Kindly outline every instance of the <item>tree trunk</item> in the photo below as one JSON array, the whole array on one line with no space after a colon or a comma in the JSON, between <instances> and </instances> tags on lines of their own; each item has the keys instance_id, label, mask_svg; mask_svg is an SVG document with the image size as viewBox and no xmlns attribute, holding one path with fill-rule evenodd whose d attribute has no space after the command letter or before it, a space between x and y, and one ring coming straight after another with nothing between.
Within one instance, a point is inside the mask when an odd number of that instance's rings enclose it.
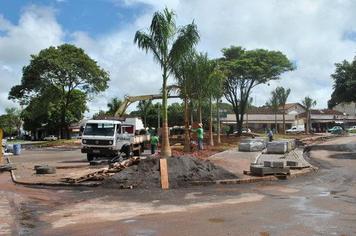
<instances>
[{"instance_id":1,"label":"tree trunk","mask_svg":"<svg viewBox=\"0 0 356 236\"><path fill-rule=\"evenodd\" d=\"M198 102L198 119L199 123L202 123L202 110L201 103L201 99L199 99Z\"/></svg>"},{"instance_id":2,"label":"tree trunk","mask_svg":"<svg viewBox=\"0 0 356 236\"><path fill-rule=\"evenodd\" d=\"M194 121L194 117L192 116L194 116L193 112L194 114L194 109L192 99L190 102L189 108L190 106L190 124L193 125Z\"/></svg>"},{"instance_id":3,"label":"tree trunk","mask_svg":"<svg viewBox=\"0 0 356 236\"><path fill-rule=\"evenodd\" d=\"M188 100L185 96L184 101L184 121L185 125L184 136L184 152L190 152L190 143L189 126L189 113Z\"/></svg>"},{"instance_id":4,"label":"tree trunk","mask_svg":"<svg viewBox=\"0 0 356 236\"><path fill-rule=\"evenodd\" d=\"M239 124L240 119L239 112L238 108L234 108L234 111L236 119L236 126L238 130Z\"/></svg>"},{"instance_id":5,"label":"tree trunk","mask_svg":"<svg viewBox=\"0 0 356 236\"><path fill-rule=\"evenodd\" d=\"M221 134L220 127L220 119L219 104L219 99L217 99L217 143L219 144L221 143L221 139L220 132Z\"/></svg>"},{"instance_id":6,"label":"tree trunk","mask_svg":"<svg viewBox=\"0 0 356 236\"><path fill-rule=\"evenodd\" d=\"M310 113L311 112L307 111L307 115L306 124L307 122L306 127L306 133L309 134L310 132L310 123L309 125L310 120L309 115L310 117Z\"/></svg>"},{"instance_id":7,"label":"tree trunk","mask_svg":"<svg viewBox=\"0 0 356 236\"><path fill-rule=\"evenodd\" d=\"M246 127L248 130L248 113L246 113Z\"/></svg>"},{"instance_id":8,"label":"tree trunk","mask_svg":"<svg viewBox=\"0 0 356 236\"><path fill-rule=\"evenodd\" d=\"M162 113L163 111L162 118L162 141L161 154L161 158L167 158L171 156L171 150L169 140L168 120L167 103L167 70L165 67L163 70L163 76L162 97Z\"/></svg>"},{"instance_id":9,"label":"tree trunk","mask_svg":"<svg viewBox=\"0 0 356 236\"><path fill-rule=\"evenodd\" d=\"M212 97L210 97L209 102L210 113L209 122L209 144L210 146L214 146L213 133L212 127L213 125L213 119L212 104Z\"/></svg>"},{"instance_id":10,"label":"tree trunk","mask_svg":"<svg viewBox=\"0 0 356 236\"><path fill-rule=\"evenodd\" d=\"M283 134L286 134L285 123L285 103L283 106Z\"/></svg>"},{"instance_id":11,"label":"tree trunk","mask_svg":"<svg viewBox=\"0 0 356 236\"><path fill-rule=\"evenodd\" d=\"M278 133L277 122L277 113L275 113L275 125L276 133Z\"/></svg>"}]
</instances>

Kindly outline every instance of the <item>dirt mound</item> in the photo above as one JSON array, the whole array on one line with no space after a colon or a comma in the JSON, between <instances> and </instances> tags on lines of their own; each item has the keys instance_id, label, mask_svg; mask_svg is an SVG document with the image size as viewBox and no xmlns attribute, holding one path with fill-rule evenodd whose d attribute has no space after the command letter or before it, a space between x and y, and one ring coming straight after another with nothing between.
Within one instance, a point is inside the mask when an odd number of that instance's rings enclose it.
<instances>
[{"instance_id":1,"label":"dirt mound","mask_svg":"<svg viewBox=\"0 0 356 236\"><path fill-rule=\"evenodd\" d=\"M239 178L238 177L224 169L213 164L209 161L207 161L189 157L173 157L168 160L169 183L171 188L176 188L176 187L189 185L190 182L195 181L211 181L213 180ZM146 158L148 159L141 160L138 165L131 166L105 180L102 186L111 187L126 187L133 186L139 188L145 188L160 187L160 183L159 158Z\"/></svg>"}]
</instances>

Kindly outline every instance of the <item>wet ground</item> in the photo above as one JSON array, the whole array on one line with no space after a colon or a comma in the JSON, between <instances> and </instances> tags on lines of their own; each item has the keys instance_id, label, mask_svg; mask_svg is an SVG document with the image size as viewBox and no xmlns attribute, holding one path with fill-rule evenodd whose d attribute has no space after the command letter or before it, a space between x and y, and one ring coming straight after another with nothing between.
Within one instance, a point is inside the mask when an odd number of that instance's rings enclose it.
<instances>
[{"instance_id":1,"label":"wet ground","mask_svg":"<svg viewBox=\"0 0 356 236\"><path fill-rule=\"evenodd\" d=\"M320 167L318 172L294 179L260 183L256 184L203 186L165 191L157 190L126 190L106 189L101 187L91 188L32 188L12 185L8 173L0 174L0 234L25 235L215 235L356 235L356 152L351 148L334 150L333 145L347 144L347 148L356 141L356 137L347 137L324 143L325 147L319 147L311 151L311 162Z\"/></svg>"}]
</instances>

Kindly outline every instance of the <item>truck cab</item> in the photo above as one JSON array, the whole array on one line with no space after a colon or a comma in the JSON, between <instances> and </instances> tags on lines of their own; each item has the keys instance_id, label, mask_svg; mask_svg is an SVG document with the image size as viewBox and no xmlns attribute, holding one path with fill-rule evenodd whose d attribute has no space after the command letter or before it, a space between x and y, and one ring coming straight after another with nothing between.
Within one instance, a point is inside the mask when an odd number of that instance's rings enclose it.
<instances>
[{"instance_id":1,"label":"truck cab","mask_svg":"<svg viewBox=\"0 0 356 236\"><path fill-rule=\"evenodd\" d=\"M133 154L139 156L143 150L145 141L149 141L150 137L145 131L141 119L137 118L127 118L124 120L90 120L86 122L82 135L82 147L81 149L82 153L86 153L88 161L92 160L99 157L114 158L123 152L126 156L130 156Z\"/></svg>"}]
</instances>

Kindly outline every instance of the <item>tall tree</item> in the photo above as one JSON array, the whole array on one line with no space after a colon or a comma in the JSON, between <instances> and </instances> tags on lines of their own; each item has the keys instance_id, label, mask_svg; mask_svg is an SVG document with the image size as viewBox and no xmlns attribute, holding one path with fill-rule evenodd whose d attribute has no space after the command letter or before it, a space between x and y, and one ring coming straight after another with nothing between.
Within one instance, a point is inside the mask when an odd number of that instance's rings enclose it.
<instances>
[{"instance_id":1,"label":"tall tree","mask_svg":"<svg viewBox=\"0 0 356 236\"><path fill-rule=\"evenodd\" d=\"M142 119L143 119L144 123L144 126L146 129L147 125L147 117L150 110L153 109L152 102L152 100L142 100L141 102L140 100L137 106L139 112Z\"/></svg>"},{"instance_id":2,"label":"tall tree","mask_svg":"<svg viewBox=\"0 0 356 236\"><path fill-rule=\"evenodd\" d=\"M285 106L289 95L291 90L289 89L290 88L286 89L282 87L277 87L275 91L279 102L279 104L282 108L283 112L283 131L284 135L286 133L285 124Z\"/></svg>"},{"instance_id":3,"label":"tall tree","mask_svg":"<svg viewBox=\"0 0 356 236\"><path fill-rule=\"evenodd\" d=\"M278 133L277 116L278 111L279 113L279 107L280 105L278 97L276 90L275 90L271 92L271 97L269 101L268 101L266 105L271 108L274 114L275 118L275 128L277 133Z\"/></svg>"},{"instance_id":4,"label":"tall tree","mask_svg":"<svg viewBox=\"0 0 356 236\"><path fill-rule=\"evenodd\" d=\"M17 100L22 104L28 105L34 99L43 95L49 90L55 92L58 102L56 109L60 114L60 124L62 137L66 134L69 126L68 119L68 110L70 106L81 98L73 94L77 91L83 92L86 96L90 94L96 94L104 90L108 87L107 83L109 79L108 73L99 67L96 61L92 60L82 49L69 44L64 44L57 47L50 47L40 51L38 55L32 55L30 64L23 68L23 74L21 84L13 87L9 94L9 98Z\"/></svg>"},{"instance_id":5,"label":"tall tree","mask_svg":"<svg viewBox=\"0 0 356 236\"><path fill-rule=\"evenodd\" d=\"M242 131L242 126L246 109L246 106L252 90L258 85L267 83L272 80L277 80L281 74L287 71L293 70L292 64L285 55L278 51L270 51L262 49L250 50L246 50L240 47L231 46L233 47L222 49L223 57L221 60L221 64L224 68L227 78L224 85L224 96L232 105L236 118L238 131L238 135L241 135Z\"/></svg>"},{"instance_id":6,"label":"tall tree","mask_svg":"<svg viewBox=\"0 0 356 236\"><path fill-rule=\"evenodd\" d=\"M166 158L171 156L171 150L169 142L168 131L167 100L167 81L169 76L173 71L175 64L179 62L182 57L199 41L199 35L196 26L194 22L185 26L177 28L175 22L175 13L166 8L161 12L155 12L152 19L150 27L147 33L142 31L137 31L135 35L134 42L137 43L138 47L146 51L146 52L150 51L154 54L154 59L158 62L162 70L162 114L163 118L162 125L162 142L161 157Z\"/></svg>"},{"instance_id":7,"label":"tall tree","mask_svg":"<svg viewBox=\"0 0 356 236\"><path fill-rule=\"evenodd\" d=\"M10 126L16 129L17 135L18 136L22 135L21 134L22 119L21 116L21 110L17 108L6 108L5 110L9 120Z\"/></svg>"},{"instance_id":8,"label":"tall tree","mask_svg":"<svg viewBox=\"0 0 356 236\"><path fill-rule=\"evenodd\" d=\"M105 113L110 116L114 116L116 112L122 104L122 100L121 100L118 98L112 98L108 104L107 103L108 111Z\"/></svg>"},{"instance_id":9,"label":"tall tree","mask_svg":"<svg viewBox=\"0 0 356 236\"><path fill-rule=\"evenodd\" d=\"M340 103L344 102L348 103L349 102L356 102L356 92L355 94L356 88L356 57L354 57L353 61L349 62L345 60L340 63L335 64L336 68L334 73L331 76L334 82L333 87L334 90L328 103L330 109L331 108Z\"/></svg>"},{"instance_id":10,"label":"tall tree","mask_svg":"<svg viewBox=\"0 0 356 236\"><path fill-rule=\"evenodd\" d=\"M190 142L189 119L189 104L192 100L195 95L194 86L194 82L196 71L196 55L195 51L191 51L181 58L180 62L175 64L174 69L174 73L176 81L176 85L170 86L177 91L184 102L184 124L185 128L184 135L184 151L189 153L190 149Z\"/></svg>"},{"instance_id":11,"label":"tall tree","mask_svg":"<svg viewBox=\"0 0 356 236\"><path fill-rule=\"evenodd\" d=\"M311 119L311 108L317 105L316 101L311 98L307 96L308 97L305 97L302 101L302 103L306 110L307 117L306 121L307 121L306 133L308 134L310 133Z\"/></svg>"},{"instance_id":12,"label":"tall tree","mask_svg":"<svg viewBox=\"0 0 356 236\"><path fill-rule=\"evenodd\" d=\"M220 102L221 98L224 94L224 82L225 78L226 78L224 74L221 70L219 66L219 64L216 64L215 68L212 74L211 75L211 79L214 79L212 86L214 88L212 91L212 96L216 101L216 118L217 124L216 122L217 132L217 143L219 144L221 143L221 139L220 132L221 134L220 119Z\"/></svg>"}]
</instances>

